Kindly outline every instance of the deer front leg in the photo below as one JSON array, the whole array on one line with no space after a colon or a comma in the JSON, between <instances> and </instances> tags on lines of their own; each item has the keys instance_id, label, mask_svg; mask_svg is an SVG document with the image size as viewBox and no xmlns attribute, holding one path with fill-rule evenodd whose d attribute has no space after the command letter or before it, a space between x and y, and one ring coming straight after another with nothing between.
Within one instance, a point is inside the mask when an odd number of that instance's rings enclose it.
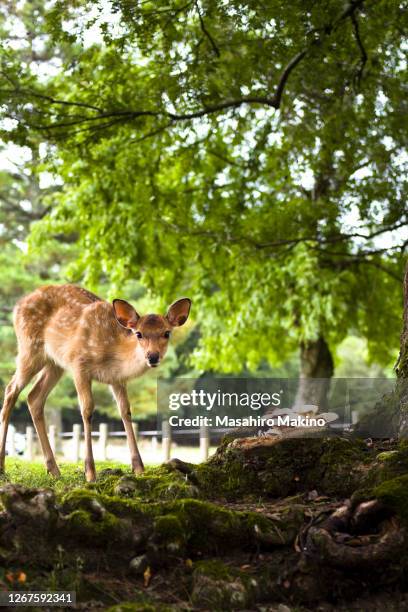
<instances>
[{"instance_id":1,"label":"deer front leg","mask_svg":"<svg viewBox=\"0 0 408 612\"><path fill-rule=\"evenodd\" d=\"M119 409L126 433L131 459L131 463L134 473L139 474L143 473L144 467L138 448L131 420L131 415L129 399L128 398L126 386L122 384L113 384L111 387Z\"/></svg>"},{"instance_id":2,"label":"deer front leg","mask_svg":"<svg viewBox=\"0 0 408 612\"><path fill-rule=\"evenodd\" d=\"M17 377L15 374L12 379L6 387L4 398L4 403L0 415L0 473L3 473L5 468L6 444L7 434L11 413L23 385L18 385Z\"/></svg>"},{"instance_id":3,"label":"deer front leg","mask_svg":"<svg viewBox=\"0 0 408 612\"><path fill-rule=\"evenodd\" d=\"M94 403L92 394L91 381L89 378L81 373L74 375L74 381L78 396L84 428L85 444L85 475L87 482L93 482L96 478L96 472L92 449L92 440L91 436L92 432L92 418L94 410Z\"/></svg>"}]
</instances>

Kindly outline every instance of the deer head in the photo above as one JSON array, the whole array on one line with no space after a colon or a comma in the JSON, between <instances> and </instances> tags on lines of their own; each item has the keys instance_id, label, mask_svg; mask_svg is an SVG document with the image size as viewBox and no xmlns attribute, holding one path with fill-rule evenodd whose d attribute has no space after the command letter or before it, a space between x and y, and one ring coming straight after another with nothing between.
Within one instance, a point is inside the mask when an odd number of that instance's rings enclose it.
<instances>
[{"instance_id":1,"label":"deer head","mask_svg":"<svg viewBox=\"0 0 408 612\"><path fill-rule=\"evenodd\" d=\"M173 303L169 308L166 315L152 314L140 315L131 304L124 300L120 299L113 300L113 308L116 319L121 326L133 333L136 337L139 346L143 351L146 362L149 367L157 367L164 356L166 352L171 334L173 328L181 326L187 321L192 301L188 298L181 298Z\"/></svg>"}]
</instances>

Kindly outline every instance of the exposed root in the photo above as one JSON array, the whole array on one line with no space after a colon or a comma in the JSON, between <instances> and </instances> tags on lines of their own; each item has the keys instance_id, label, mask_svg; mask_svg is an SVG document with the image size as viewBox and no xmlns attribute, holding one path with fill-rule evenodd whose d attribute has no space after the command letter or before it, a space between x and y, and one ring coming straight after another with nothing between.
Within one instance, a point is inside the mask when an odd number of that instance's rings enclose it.
<instances>
[{"instance_id":1,"label":"exposed root","mask_svg":"<svg viewBox=\"0 0 408 612\"><path fill-rule=\"evenodd\" d=\"M372 500L361 503L354 509L349 501L327 517L320 515L302 530L299 539L300 549L308 557L312 557L318 564L326 564L339 568L347 568L372 567L394 559L403 549L406 544L407 536L405 528L401 526L396 516L390 516L390 512L379 500Z\"/></svg>"}]
</instances>

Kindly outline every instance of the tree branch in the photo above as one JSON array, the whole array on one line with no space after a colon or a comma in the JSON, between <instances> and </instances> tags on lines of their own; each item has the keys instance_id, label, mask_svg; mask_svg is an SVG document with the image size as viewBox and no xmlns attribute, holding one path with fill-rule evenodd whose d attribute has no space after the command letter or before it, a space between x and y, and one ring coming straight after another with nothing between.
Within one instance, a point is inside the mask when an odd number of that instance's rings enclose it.
<instances>
[{"instance_id":1,"label":"tree branch","mask_svg":"<svg viewBox=\"0 0 408 612\"><path fill-rule=\"evenodd\" d=\"M370 256L383 254L400 249L403 253L408 243L407 241L401 245L397 245L364 251L361 251L354 254L352 253L336 251L329 251L318 246L312 247L315 250L332 257L343 257L350 258L350 261L356 261L365 260L365 258Z\"/></svg>"},{"instance_id":2,"label":"tree branch","mask_svg":"<svg viewBox=\"0 0 408 612\"><path fill-rule=\"evenodd\" d=\"M369 265L376 268L381 271L385 273L396 281L401 284L403 280L400 276L391 270L381 263L377 261L371 259L359 258L347 260L346 261L338 262L341 269L342 269L363 264L364 265Z\"/></svg>"},{"instance_id":3,"label":"tree branch","mask_svg":"<svg viewBox=\"0 0 408 612\"><path fill-rule=\"evenodd\" d=\"M136 110L106 111L97 106L86 103L55 99L51 96L37 92L20 90L17 86L12 93L22 96L31 96L48 102L53 105L75 106L97 112L97 115L77 119L73 115L73 121L56 122L48 125L31 125L26 121L27 128L52 131L61 129L70 128L81 123L93 122L108 119L119 118L123 121L131 121L143 117L161 118L166 117L173 122L182 122L237 108L243 105L249 105L260 104L277 110L281 106L283 94L290 76L294 70L313 48L322 45L325 39L329 37L345 19L354 17L355 11L363 4L364 0L352 0L335 21L316 32L317 36L302 50L297 53L285 66L279 78L274 94L270 96L259 96L251 95L237 99L227 100L206 106L196 111L180 112L172 112L165 110ZM201 28L211 43L215 53L219 56L219 49L205 27L197 1L194 1L199 15ZM110 124L103 123L103 128L109 127ZM97 125L88 129L97 129ZM362 41L358 34L358 41Z\"/></svg>"},{"instance_id":4,"label":"tree branch","mask_svg":"<svg viewBox=\"0 0 408 612\"><path fill-rule=\"evenodd\" d=\"M162 222L166 224L171 229L189 236L209 236L214 238L219 242L223 244L227 243L246 243L259 250L270 249L279 249L283 247L293 247L303 242L309 243L312 249L331 256L359 258L382 253L392 250L400 249L405 250L406 243L376 250L362 251L356 254L339 251L328 251L323 247L326 245L349 240L358 237L370 240L375 237L384 233L398 229L407 225L407 221L383 228L366 235L357 232L348 234L342 234L325 238L320 238L317 236L300 236L296 238L281 239L266 243L260 243L248 236L236 236L221 234L212 230L202 229L193 229L174 223L170 223L163 220Z\"/></svg>"},{"instance_id":5,"label":"tree branch","mask_svg":"<svg viewBox=\"0 0 408 612\"><path fill-rule=\"evenodd\" d=\"M59 100L52 97L46 94L37 92L31 89L22 89L18 87L15 83L11 83L16 87L8 90L2 89L2 93L7 93L18 96L20 95L22 96L31 97L44 100L48 102L53 105L61 105L78 107L90 110L94 110L99 113L103 113L102 109L96 106L87 103L63 100ZM1 71L0 74L6 78L11 82L11 81L3 71Z\"/></svg>"},{"instance_id":6,"label":"tree branch","mask_svg":"<svg viewBox=\"0 0 408 612\"><path fill-rule=\"evenodd\" d=\"M354 35L361 53L361 57L359 69L357 75L357 83L360 84L363 75L364 69L368 59L368 57L360 36L359 25L355 14L353 12L351 15L351 20L353 25Z\"/></svg>"},{"instance_id":7,"label":"tree branch","mask_svg":"<svg viewBox=\"0 0 408 612\"><path fill-rule=\"evenodd\" d=\"M199 17L200 25L202 31L209 41L212 47L214 52L217 57L220 57L220 52L214 40L209 32L206 28L201 12L198 2L198 0L195 0L194 3Z\"/></svg>"},{"instance_id":8,"label":"tree branch","mask_svg":"<svg viewBox=\"0 0 408 612\"><path fill-rule=\"evenodd\" d=\"M403 221L386 227L384 227L367 235L358 232L354 232L349 234L339 234L335 236L330 236L326 238L319 238L315 236L306 236L300 237L294 240L292 239L288 241L276 241L268 243L258 243L256 247L260 249L274 247L284 244L296 242L296 243L303 242L318 242L320 245L346 241L353 238L361 238L365 240L369 240L382 234L404 227L408 225L408 221Z\"/></svg>"},{"instance_id":9,"label":"tree branch","mask_svg":"<svg viewBox=\"0 0 408 612\"><path fill-rule=\"evenodd\" d=\"M303 50L296 55L287 65L282 73L274 96L275 108L280 109L281 101L285 86L291 73L294 69L301 61L307 54L308 50Z\"/></svg>"}]
</instances>

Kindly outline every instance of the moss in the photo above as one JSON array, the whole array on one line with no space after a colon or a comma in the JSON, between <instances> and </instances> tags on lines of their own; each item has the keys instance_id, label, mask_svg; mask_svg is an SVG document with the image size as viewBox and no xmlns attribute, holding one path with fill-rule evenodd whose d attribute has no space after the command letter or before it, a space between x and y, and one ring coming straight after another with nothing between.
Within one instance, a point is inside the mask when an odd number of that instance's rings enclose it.
<instances>
[{"instance_id":1,"label":"moss","mask_svg":"<svg viewBox=\"0 0 408 612\"><path fill-rule=\"evenodd\" d=\"M152 559L165 561L168 557L185 555L212 554L236 548L253 548L258 545L279 546L293 542L296 534L303 520L303 509L298 504L281 510L280 516L272 520L255 512L243 512L227 509L216 504L194 499L186 499L148 504L133 500L105 496L86 489L81 489L71 492L63 498L62 508L65 513L64 524L65 533L74 536L82 541L102 544L106 542L117 541L125 542L127 536L135 542L135 532L138 532L137 549L141 552L147 550Z\"/></svg>"},{"instance_id":2,"label":"moss","mask_svg":"<svg viewBox=\"0 0 408 612\"><path fill-rule=\"evenodd\" d=\"M262 482L264 494L270 497L284 497L297 492L304 487L306 476L309 478L311 474L315 470L321 450L314 440L285 440L269 448L271 449L265 461L263 469L260 470L260 478Z\"/></svg>"},{"instance_id":3,"label":"moss","mask_svg":"<svg viewBox=\"0 0 408 612\"><path fill-rule=\"evenodd\" d=\"M6 463L7 479L15 484L21 484L27 487L52 488L56 494L63 494L74 488L86 486L83 466L82 464L60 463L61 477L57 479L47 473L45 468L43 462L28 462L22 459L16 458L7 458ZM98 479L96 485L97 486L108 478L103 472L107 468L117 470L117 469L128 470L128 466L114 462L96 462L97 475ZM114 478L118 479L119 475Z\"/></svg>"},{"instance_id":4,"label":"moss","mask_svg":"<svg viewBox=\"0 0 408 612\"><path fill-rule=\"evenodd\" d=\"M96 483L91 486L99 493L107 495L113 495L118 482L123 476L117 475L105 474L100 477L98 476Z\"/></svg>"},{"instance_id":5,"label":"moss","mask_svg":"<svg viewBox=\"0 0 408 612\"><path fill-rule=\"evenodd\" d=\"M198 491L187 478L186 475L176 470L170 465L164 465L147 469L142 475L136 476L131 472L125 472L119 469L109 470L105 470L97 476L97 483L86 486L104 495L114 495L131 499L138 499L144 501L170 500L185 497L194 497L198 495Z\"/></svg>"},{"instance_id":6,"label":"moss","mask_svg":"<svg viewBox=\"0 0 408 612\"><path fill-rule=\"evenodd\" d=\"M408 446L404 443L397 452L393 451L385 453L381 453L382 457L377 457L377 461L371 469L363 486L356 490L352 496L351 501L354 508L360 503L375 498L383 502L391 511L396 513L408 528L408 471L405 466L406 456ZM406 472L401 474L401 471Z\"/></svg>"},{"instance_id":7,"label":"moss","mask_svg":"<svg viewBox=\"0 0 408 612\"><path fill-rule=\"evenodd\" d=\"M68 511L74 509L78 507L85 508L89 509L94 501L99 501L100 497L98 494L91 489L85 488L77 488L62 496L61 500L61 504L63 511Z\"/></svg>"},{"instance_id":8,"label":"moss","mask_svg":"<svg viewBox=\"0 0 408 612\"><path fill-rule=\"evenodd\" d=\"M209 560L196 563L194 567L193 578L192 603L201 608L223 611L228 610L245 609L257 598L250 578L238 570L227 566L223 563L217 560Z\"/></svg>"},{"instance_id":9,"label":"moss","mask_svg":"<svg viewBox=\"0 0 408 612\"><path fill-rule=\"evenodd\" d=\"M61 509L64 515L62 526L62 536L76 538L81 543L101 546L109 543L125 542L127 538L133 537L131 520L141 523L144 513L128 501L101 495L92 490L86 489L76 489L65 495L61 503Z\"/></svg>"},{"instance_id":10,"label":"moss","mask_svg":"<svg viewBox=\"0 0 408 612\"><path fill-rule=\"evenodd\" d=\"M150 545L169 554L182 554L187 550L192 554L225 550L236 547L254 546L259 539L259 534L268 535L270 543L279 545L284 542L292 541L301 513L293 508L287 512L283 511L284 520L273 521L257 513L230 510L213 503L192 499L158 502L151 504L143 503L136 500L102 495L88 489L77 489L65 495L61 503L61 508L65 515L64 522L65 532L80 538L85 538L87 542L98 540L100 543L116 539L123 540L132 527L151 532Z\"/></svg>"},{"instance_id":11,"label":"moss","mask_svg":"<svg viewBox=\"0 0 408 612\"><path fill-rule=\"evenodd\" d=\"M367 471L366 477L363 484L365 488L374 487L382 483L397 477L408 473L408 445L406 441L401 441L395 449L379 453Z\"/></svg>"},{"instance_id":12,"label":"moss","mask_svg":"<svg viewBox=\"0 0 408 612\"><path fill-rule=\"evenodd\" d=\"M158 502L152 504L142 503L136 500L105 496L86 489L77 489L64 496L61 507L65 514L64 521L65 533L90 542L124 541L126 537L135 538L135 530L138 531L140 543L143 544L150 533L148 548L154 557L174 555L182 556L188 551L190 555L207 554L237 548L253 548L256 544L279 545L292 542L303 519L303 511L300 505L292 505L281 510L281 516L272 520L255 512L242 512L228 509L213 503L192 499Z\"/></svg>"},{"instance_id":13,"label":"moss","mask_svg":"<svg viewBox=\"0 0 408 612\"><path fill-rule=\"evenodd\" d=\"M171 502L162 502L144 506L144 510L149 517L154 519L155 529L153 537L163 544L166 540L172 541L182 538L191 554L195 554L220 548L229 548L237 544L238 537L242 535L242 522L240 517L241 513L227 510L209 502L191 499L184 499Z\"/></svg>"},{"instance_id":14,"label":"moss","mask_svg":"<svg viewBox=\"0 0 408 612\"><path fill-rule=\"evenodd\" d=\"M393 479L385 481L372 490L372 496L384 502L391 510L395 511L400 518L408 525L408 473Z\"/></svg>"},{"instance_id":15,"label":"moss","mask_svg":"<svg viewBox=\"0 0 408 612\"><path fill-rule=\"evenodd\" d=\"M156 550L160 549L165 554L182 554L188 550L190 554L211 553L232 548L253 547L259 542L276 545L292 542L303 519L303 508L298 505L291 505L280 511L281 517L273 519L263 516L255 512L243 512L231 510L210 502L192 499L186 499L149 504L117 497L102 496L88 490L77 490L66 495L63 500L62 507L67 515L65 519L76 534L87 534L88 540L98 537L104 540L110 528L119 537L123 537L122 531L130 528L129 525L151 534L150 543ZM108 517L111 524L104 527Z\"/></svg>"},{"instance_id":16,"label":"moss","mask_svg":"<svg viewBox=\"0 0 408 612\"><path fill-rule=\"evenodd\" d=\"M392 460L397 454L398 456L398 452L397 450L394 450L390 451L386 451L382 452L377 455L377 460L380 461L385 461Z\"/></svg>"},{"instance_id":17,"label":"moss","mask_svg":"<svg viewBox=\"0 0 408 612\"><path fill-rule=\"evenodd\" d=\"M230 454L226 465L219 466L208 463L198 465L193 472L193 476L197 480L200 491L203 497L211 498L222 497L228 500L233 500L241 497L250 496L259 492L262 487L256 473L247 467L243 456L239 454Z\"/></svg>"},{"instance_id":18,"label":"moss","mask_svg":"<svg viewBox=\"0 0 408 612\"><path fill-rule=\"evenodd\" d=\"M131 518L135 519L142 515L143 511L138 503L132 500L124 499L118 496L108 496L104 495L99 498L106 508L108 510L121 517L127 518Z\"/></svg>"},{"instance_id":19,"label":"moss","mask_svg":"<svg viewBox=\"0 0 408 612\"><path fill-rule=\"evenodd\" d=\"M368 451L365 443L361 440L350 440L342 438L333 438L335 439L326 440L323 447L323 452L319 462L319 471L322 475L320 483L317 481L317 488L327 494L345 497L351 495L365 477L366 470L366 466L372 458L372 453Z\"/></svg>"},{"instance_id":20,"label":"moss","mask_svg":"<svg viewBox=\"0 0 408 612\"><path fill-rule=\"evenodd\" d=\"M399 443L396 450L381 453L377 456L377 460L384 463L383 473L388 478L389 475L401 475L408 472L408 446L406 442Z\"/></svg>"},{"instance_id":21,"label":"moss","mask_svg":"<svg viewBox=\"0 0 408 612\"><path fill-rule=\"evenodd\" d=\"M221 579L226 580L231 579L231 571L226 564L216 559L208 559L210 560L200 561L194 563L194 573L204 575L214 579Z\"/></svg>"},{"instance_id":22,"label":"moss","mask_svg":"<svg viewBox=\"0 0 408 612\"><path fill-rule=\"evenodd\" d=\"M155 554L161 556L159 551L165 552L167 556L182 556L185 550L186 536L184 527L178 516L174 514L167 514L156 518L154 525L154 534L151 543L152 545L153 542Z\"/></svg>"},{"instance_id":23,"label":"moss","mask_svg":"<svg viewBox=\"0 0 408 612\"><path fill-rule=\"evenodd\" d=\"M281 512L281 518L272 519L261 515L255 512L244 512L227 509L216 504L199 500L187 499L176 501L172 503L160 504L154 509L148 510L157 514L155 522L156 527L155 531L160 530L161 541L167 540L180 542L181 537L185 543L186 550L192 555L220 553L236 548L253 548L259 544L276 545L281 545L293 542L297 532L303 521L303 509L299 506L289 507Z\"/></svg>"},{"instance_id":24,"label":"moss","mask_svg":"<svg viewBox=\"0 0 408 612\"><path fill-rule=\"evenodd\" d=\"M165 465L157 468L152 468L148 470L143 474L137 477L131 475L127 475L117 480L114 489L114 494L140 499L146 501L168 500L177 499L184 497L195 497L199 494L197 488L190 483L187 476Z\"/></svg>"},{"instance_id":25,"label":"moss","mask_svg":"<svg viewBox=\"0 0 408 612\"><path fill-rule=\"evenodd\" d=\"M227 549L236 546L237 540L242 535L241 524L239 513L228 510L211 503L197 500L191 500L187 499L177 501L172 504L172 512L178 516L182 523L188 535L188 542L189 548L193 553L223 549Z\"/></svg>"},{"instance_id":26,"label":"moss","mask_svg":"<svg viewBox=\"0 0 408 612\"><path fill-rule=\"evenodd\" d=\"M182 539L184 535L183 527L180 521L176 515L170 514L166 514L168 515L158 517L155 522L154 527L157 536L163 539Z\"/></svg>"},{"instance_id":27,"label":"moss","mask_svg":"<svg viewBox=\"0 0 408 612\"><path fill-rule=\"evenodd\" d=\"M316 488L323 493L345 496L350 494L359 484L365 464L369 461L370 455L365 444L359 440L349 440L337 438L317 439L291 439L287 438L273 445L265 445L237 448L223 445L209 462L197 466L194 472L203 495L211 499L220 497L228 499L270 497L285 497L299 492Z\"/></svg>"},{"instance_id":28,"label":"moss","mask_svg":"<svg viewBox=\"0 0 408 612\"><path fill-rule=\"evenodd\" d=\"M255 584L253 576L244 572L236 567L227 564L218 559L213 558L200 561L195 561L193 569L193 579L197 579L197 577L205 577L215 581L232 582L236 583L237 579L245 588L248 594L254 595L257 590L258 584ZM267 582L270 582L269 572L267 572L265 577Z\"/></svg>"},{"instance_id":29,"label":"moss","mask_svg":"<svg viewBox=\"0 0 408 612\"><path fill-rule=\"evenodd\" d=\"M357 439L352 440L338 437L333 438L328 438L324 440L322 450L322 460L327 464L340 461L350 462L356 460L365 460L367 457L367 446L363 440Z\"/></svg>"},{"instance_id":30,"label":"moss","mask_svg":"<svg viewBox=\"0 0 408 612\"><path fill-rule=\"evenodd\" d=\"M96 491L87 489L75 489L62 497L61 504L62 510L66 513L79 508L87 510L95 514L97 514L106 510L121 518L130 518L136 520L142 518L145 514L143 510L143 504L135 500L128 499L124 499L118 496L111 496L103 494L98 494Z\"/></svg>"},{"instance_id":31,"label":"moss","mask_svg":"<svg viewBox=\"0 0 408 612\"><path fill-rule=\"evenodd\" d=\"M68 537L78 538L78 542L83 543L103 546L108 543L112 543L118 539L123 539L124 533L124 526L120 520L112 514L107 512L98 520L91 514L84 510L75 510L66 517L63 530Z\"/></svg>"}]
</instances>

